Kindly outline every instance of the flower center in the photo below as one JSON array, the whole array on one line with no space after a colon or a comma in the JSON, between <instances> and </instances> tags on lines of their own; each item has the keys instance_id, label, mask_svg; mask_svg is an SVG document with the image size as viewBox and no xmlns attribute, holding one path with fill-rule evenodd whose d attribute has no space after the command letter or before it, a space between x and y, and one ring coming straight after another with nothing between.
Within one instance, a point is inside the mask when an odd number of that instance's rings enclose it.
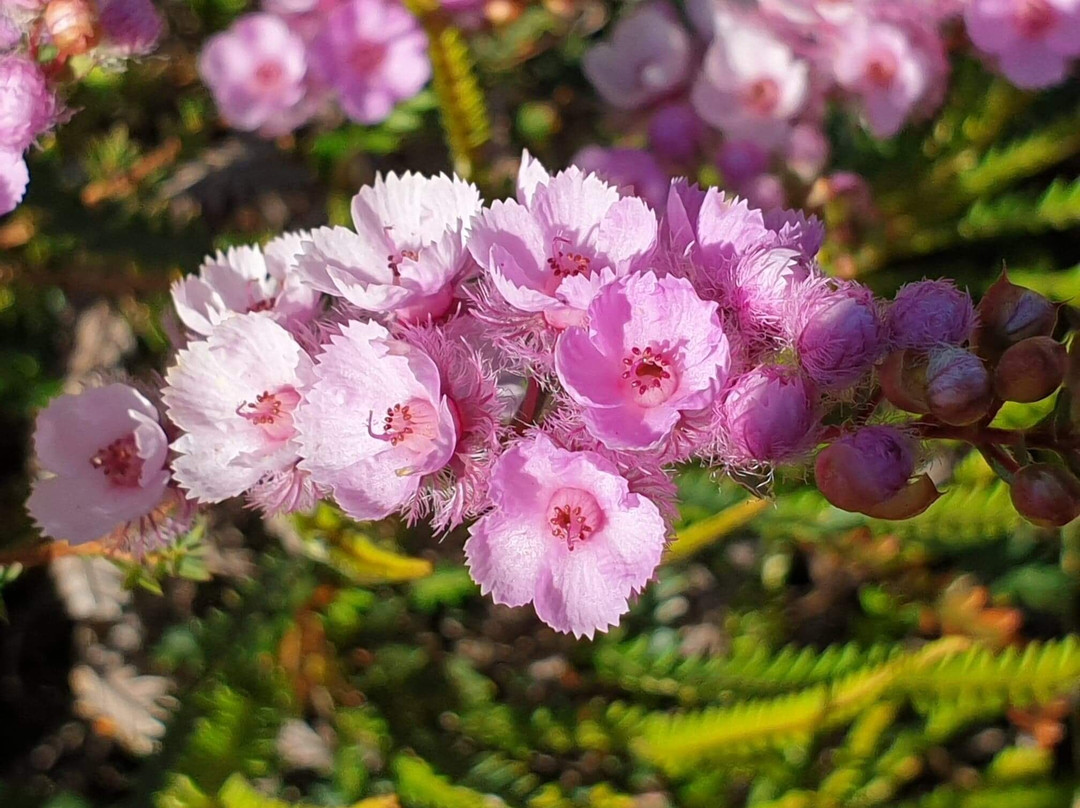
<instances>
[{"instance_id":1,"label":"flower center","mask_svg":"<svg viewBox=\"0 0 1080 808\"><path fill-rule=\"evenodd\" d=\"M406 259L415 262L419 260L419 251L411 249L404 249L395 254L391 254L387 256L388 267L393 274L395 279L400 278L400 266Z\"/></svg>"},{"instance_id":2,"label":"flower center","mask_svg":"<svg viewBox=\"0 0 1080 808\"><path fill-rule=\"evenodd\" d=\"M891 54L879 54L870 60L866 68L866 74L871 84L881 88L886 88L891 85L896 75L898 67L895 57Z\"/></svg>"},{"instance_id":3,"label":"flower center","mask_svg":"<svg viewBox=\"0 0 1080 808\"><path fill-rule=\"evenodd\" d=\"M273 309L275 302L274 298L267 298L253 302L247 307L247 313L261 312Z\"/></svg>"},{"instance_id":4,"label":"flower center","mask_svg":"<svg viewBox=\"0 0 1080 808\"><path fill-rule=\"evenodd\" d=\"M751 111L760 116L767 116L772 114L779 102L779 88L775 80L768 78L763 78L755 81L747 87L743 94L743 102Z\"/></svg>"},{"instance_id":5,"label":"flower center","mask_svg":"<svg viewBox=\"0 0 1080 808\"><path fill-rule=\"evenodd\" d=\"M385 58L387 51L386 46L380 43L366 42L355 47L349 56L348 63L354 72L361 75L366 75L372 72L381 65Z\"/></svg>"},{"instance_id":6,"label":"flower center","mask_svg":"<svg viewBox=\"0 0 1080 808\"><path fill-rule=\"evenodd\" d=\"M550 499L547 510L548 522L552 536L566 542L568 549L573 552L576 544L585 541L603 526L603 513L595 498L587 491L577 488L568 487L558 489Z\"/></svg>"},{"instance_id":7,"label":"flower center","mask_svg":"<svg viewBox=\"0 0 1080 808\"><path fill-rule=\"evenodd\" d=\"M589 258L580 254L569 251L570 242L562 238L555 238L552 244L552 255L546 260L556 279L581 275L588 276L591 270ZM565 252L560 245L564 245L568 248Z\"/></svg>"},{"instance_id":8,"label":"flower center","mask_svg":"<svg viewBox=\"0 0 1080 808\"><path fill-rule=\"evenodd\" d=\"M624 371L621 377L629 381L629 385L636 403L644 407L654 407L666 401L674 392L678 384L671 358L662 352L653 350L649 345L644 348L633 347L630 354L623 359Z\"/></svg>"},{"instance_id":9,"label":"flower center","mask_svg":"<svg viewBox=\"0 0 1080 808\"><path fill-rule=\"evenodd\" d=\"M279 84L283 74L282 66L278 62L272 61L268 61L260 64L255 71L255 78L259 85L265 88L271 88L275 87Z\"/></svg>"},{"instance_id":10,"label":"flower center","mask_svg":"<svg viewBox=\"0 0 1080 808\"><path fill-rule=\"evenodd\" d=\"M392 446L406 445L414 449L419 442L426 442L436 439L438 432L438 417L434 407L428 402L422 399L415 398L403 403L399 403L387 409L383 421L383 440L388 440Z\"/></svg>"},{"instance_id":11,"label":"flower center","mask_svg":"<svg viewBox=\"0 0 1080 808\"><path fill-rule=\"evenodd\" d=\"M292 387L287 385L274 393L265 391L257 396L255 402L244 402L236 410L238 415L261 428L271 440L283 441L292 437L295 433L292 414L300 400L300 394Z\"/></svg>"},{"instance_id":12,"label":"flower center","mask_svg":"<svg viewBox=\"0 0 1080 808\"><path fill-rule=\"evenodd\" d=\"M1055 10L1047 0L1022 0L1016 14L1016 24L1021 33L1026 37L1034 39L1043 37L1055 24L1057 20Z\"/></svg>"},{"instance_id":13,"label":"flower center","mask_svg":"<svg viewBox=\"0 0 1080 808\"><path fill-rule=\"evenodd\" d=\"M143 461L138 455L134 432L114 441L105 447L100 449L91 457L90 462L93 467L101 470L112 485L119 487L130 488L138 487Z\"/></svg>"}]
</instances>

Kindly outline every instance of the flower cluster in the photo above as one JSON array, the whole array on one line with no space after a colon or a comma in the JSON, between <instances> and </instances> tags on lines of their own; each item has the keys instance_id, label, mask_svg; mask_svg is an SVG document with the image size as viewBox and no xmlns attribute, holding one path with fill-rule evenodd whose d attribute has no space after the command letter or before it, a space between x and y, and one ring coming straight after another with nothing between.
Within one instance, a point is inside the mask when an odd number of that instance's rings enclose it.
<instances>
[{"instance_id":1,"label":"flower cluster","mask_svg":"<svg viewBox=\"0 0 1080 808\"><path fill-rule=\"evenodd\" d=\"M115 385L56 400L39 417L36 448L46 476L36 485L29 508L46 533L76 542L131 528L170 496L203 506L240 496L267 514L305 509L327 496L356 520L428 518L440 532L469 524L464 554L475 581L500 604L532 604L540 618L557 629L586 637L614 625L653 575L673 528L675 466L692 460L766 487L776 466L816 461L818 486L836 506L884 518L906 518L931 505L938 490L919 470L919 427L873 422L878 374L890 400L942 426L972 424L998 399L1038 395L1064 369L1048 335L1056 313L1043 298L1015 287L997 289L977 316L968 294L943 281L910 284L888 305L854 282L828 278L815 262L824 235L819 221L788 210L763 213L719 191L673 181L660 217L644 201L574 167L553 175L525 153L514 198L484 203L476 187L457 178L391 174L360 190L352 204L353 225L287 234L264 245L221 252L171 290L184 335L156 406L130 387ZM1038 391L1030 375L1006 370L1037 355L1047 370ZM1036 469L1029 498L1046 500L1047 485L1072 485Z\"/></svg>"},{"instance_id":2,"label":"flower cluster","mask_svg":"<svg viewBox=\"0 0 1080 808\"><path fill-rule=\"evenodd\" d=\"M38 138L59 123L66 113L59 98L65 65L74 57L83 57L107 65L128 57L144 55L153 49L162 30L163 21L150 0L17 0L0 7L0 215L11 212L22 200L30 179L24 154Z\"/></svg>"},{"instance_id":3,"label":"flower cluster","mask_svg":"<svg viewBox=\"0 0 1080 808\"><path fill-rule=\"evenodd\" d=\"M397 103L418 94L431 76L426 34L400 0L264 0L263 11L242 16L227 30L209 38L199 58L199 72L213 94L223 118L234 128L274 136L292 132L334 101L349 119L369 125L386 119Z\"/></svg>"},{"instance_id":4,"label":"flower cluster","mask_svg":"<svg viewBox=\"0 0 1080 808\"><path fill-rule=\"evenodd\" d=\"M575 160L617 183L634 182L640 194L666 166L685 172L705 157L714 157L727 186L766 208L783 202L781 180L769 170L775 156L803 181L816 177L827 161L829 147L822 127L831 101L848 107L876 137L894 136L908 121L928 118L942 102L949 77L948 51L955 26L962 21L976 52L1010 81L1023 88L1039 88L1061 82L1080 53L1080 6L1072 0L898 0L888 2L817 0L698 0L689 4L691 24L688 28L666 0L649 0L621 15L605 39L585 53L583 69L601 96L616 109L647 112L649 151L633 151L635 157L592 149Z\"/></svg>"}]
</instances>

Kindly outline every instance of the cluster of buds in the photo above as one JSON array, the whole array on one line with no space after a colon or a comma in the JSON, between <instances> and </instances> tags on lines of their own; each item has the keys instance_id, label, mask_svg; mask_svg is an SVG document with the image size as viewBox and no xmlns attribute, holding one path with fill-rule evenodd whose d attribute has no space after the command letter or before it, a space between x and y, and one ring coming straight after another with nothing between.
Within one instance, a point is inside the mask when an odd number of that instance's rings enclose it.
<instances>
[{"instance_id":1,"label":"cluster of buds","mask_svg":"<svg viewBox=\"0 0 1080 808\"><path fill-rule=\"evenodd\" d=\"M23 200L29 180L24 154L34 142L63 119L66 113L60 97L66 85L94 64L114 65L127 58L144 55L153 49L162 31L164 22L150 0L10 0L0 10L0 215L10 212Z\"/></svg>"},{"instance_id":2,"label":"cluster of buds","mask_svg":"<svg viewBox=\"0 0 1080 808\"><path fill-rule=\"evenodd\" d=\"M240 496L267 514L302 510L327 497L356 520L428 518L438 532L469 525L464 551L473 579L500 604L533 605L540 618L558 630L586 637L614 625L653 575L670 535L677 506L673 476L682 464L695 461L767 489L776 467L816 464L817 485L836 506L888 519L906 518L929 506L938 493L927 475L918 475L920 439L956 422L974 429L991 414L995 375L982 355L964 349L974 335L1005 357L1027 340L1047 338L1035 304L996 287L979 320L968 296L945 281L909 284L888 304L857 283L824 276L815 259L824 235L820 222L793 211L762 212L720 192L674 181L661 216L642 200L574 167L553 175L525 153L514 198L484 203L476 186L456 178L390 174L361 189L351 204L353 227L326 227L216 254L171 291L183 335L159 393L114 385L56 399L39 417L35 445L46 476L35 485L28 509L47 534L74 542L111 535L128 550L143 551L169 539L161 515L167 502L170 530L197 508ZM1074 492L1076 483L1043 462L1015 475L1021 511L1049 524L1067 515L1057 491ZM900 424L877 415L879 375L898 390L896 355L917 385L903 392L934 420ZM1004 370L1001 385L1017 381Z\"/></svg>"},{"instance_id":3,"label":"cluster of buds","mask_svg":"<svg viewBox=\"0 0 1080 808\"><path fill-rule=\"evenodd\" d=\"M624 11L605 37L584 55L584 73L611 107L643 120L649 148L632 161L621 151L599 153L593 146L579 164L594 170L602 168L619 182L637 181L639 193L666 169L686 173L711 157L722 173L726 185L762 207L783 204L785 184L793 179L809 185L827 164L829 146L823 127L832 104L852 112L875 137L890 138L910 121L928 120L945 98L950 70L948 51L958 45L955 29L961 20L973 47L989 66L1023 89L1046 87L1065 81L1071 63L1080 55L1080 6L1070 0L899 0L883 2L693 0L687 4L689 26L668 0L649 0Z\"/></svg>"}]
</instances>

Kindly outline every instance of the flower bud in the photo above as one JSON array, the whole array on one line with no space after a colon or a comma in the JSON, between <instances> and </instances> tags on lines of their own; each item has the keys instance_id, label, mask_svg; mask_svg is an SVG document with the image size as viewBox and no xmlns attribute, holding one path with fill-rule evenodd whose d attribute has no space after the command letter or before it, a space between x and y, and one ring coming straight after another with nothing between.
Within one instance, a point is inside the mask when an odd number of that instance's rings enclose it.
<instances>
[{"instance_id":1,"label":"flower bud","mask_svg":"<svg viewBox=\"0 0 1080 808\"><path fill-rule=\"evenodd\" d=\"M899 492L891 498L880 504L866 509L862 512L873 518L887 520L904 520L909 519L923 512L941 496L931 478L925 473L910 482Z\"/></svg>"},{"instance_id":2,"label":"flower bud","mask_svg":"<svg viewBox=\"0 0 1080 808\"><path fill-rule=\"evenodd\" d=\"M1010 492L1013 505L1025 519L1041 527L1061 527L1080 516L1080 481L1065 468L1048 463L1035 463L1020 469L1014 476Z\"/></svg>"},{"instance_id":3,"label":"flower bud","mask_svg":"<svg viewBox=\"0 0 1080 808\"><path fill-rule=\"evenodd\" d=\"M955 286L949 281L940 280L936 281L926 280L907 284L900 289L889 309L886 320L891 347L927 350L937 345L961 345L970 338L976 321L974 307L969 295Z\"/></svg>"},{"instance_id":4,"label":"flower bud","mask_svg":"<svg viewBox=\"0 0 1080 808\"><path fill-rule=\"evenodd\" d=\"M913 413L926 414L930 412L927 397L927 383L926 379L927 357L925 353L906 349L891 352L882 363L879 370L879 380L883 393L888 401L900 409Z\"/></svg>"},{"instance_id":5,"label":"flower bud","mask_svg":"<svg viewBox=\"0 0 1080 808\"><path fill-rule=\"evenodd\" d=\"M1002 354L995 371L994 382L995 391L1002 400L1026 403L1042 400L1059 388L1064 379L1068 362L1068 356L1064 345L1046 336L1034 336L1026 339L1010 347Z\"/></svg>"},{"instance_id":6,"label":"flower bud","mask_svg":"<svg viewBox=\"0 0 1080 808\"><path fill-rule=\"evenodd\" d=\"M973 423L987 413L993 398L991 379L981 359L967 350L953 347L940 347L930 352L926 373L927 385L927 399L931 413L946 424L961 426Z\"/></svg>"},{"instance_id":7,"label":"flower bud","mask_svg":"<svg viewBox=\"0 0 1080 808\"><path fill-rule=\"evenodd\" d=\"M1031 337L1041 336L1048 337L1052 334L1057 318L1057 308L1050 300L1034 291L1011 283L1004 272L1001 277L994 283L983 297L978 307L978 324L972 341L978 346L980 354L987 357L996 357L1011 346Z\"/></svg>"},{"instance_id":8,"label":"flower bud","mask_svg":"<svg viewBox=\"0 0 1080 808\"><path fill-rule=\"evenodd\" d=\"M864 512L891 499L903 489L914 471L915 453L911 439L898 429L887 426L869 426L847 436L825 448L818 454L815 464L816 485L829 502L840 509L856 512Z\"/></svg>"},{"instance_id":9,"label":"flower bud","mask_svg":"<svg viewBox=\"0 0 1080 808\"><path fill-rule=\"evenodd\" d=\"M698 156L705 133L704 125L690 104L684 103L676 103L662 107L655 112L649 125L648 133L650 146L660 158L680 165L692 163Z\"/></svg>"},{"instance_id":10,"label":"flower bud","mask_svg":"<svg viewBox=\"0 0 1080 808\"><path fill-rule=\"evenodd\" d=\"M85 53L95 45L98 37L96 26L96 11L93 3L88 0L50 0L44 11L44 24L53 43L61 53L71 56Z\"/></svg>"},{"instance_id":11,"label":"flower bud","mask_svg":"<svg viewBox=\"0 0 1080 808\"><path fill-rule=\"evenodd\" d=\"M809 378L826 390L839 390L857 383L867 375L880 354L884 343L884 332L873 296L866 288L852 282L836 288L821 286L809 294L809 300L799 302L795 318L797 333L795 344L800 364Z\"/></svg>"},{"instance_id":12,"label":"flower bud","mask_svg":"<svg viewBox=\"0 0 1080 808\"><path fill-rule=\"evenodd\" d=\"M736 462L778 462L791 459L805 451L810 446L818 423L815 389L802 376L788 368L764 366L750 371L736 380L721 405L721 415L729 452Z\"/></svg>"}]
</instances>

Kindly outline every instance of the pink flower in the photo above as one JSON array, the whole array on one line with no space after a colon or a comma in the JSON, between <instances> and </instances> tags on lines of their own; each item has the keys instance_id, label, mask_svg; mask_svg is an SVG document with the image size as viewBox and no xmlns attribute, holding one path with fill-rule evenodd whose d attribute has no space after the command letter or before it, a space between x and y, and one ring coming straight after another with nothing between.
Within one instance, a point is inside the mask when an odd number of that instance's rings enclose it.
<instances>
[{"instance_id":1,"label":"pink flower","mask_svg":"<svg viewBox=\"0 0 1080 808\"><path fill-rule=\"evenodd\" d=\"M446 396L438 367L426 353L401 340L392 338L383 325L355 320L332 338L317 358L311 385L296 415L303 469L310 473L314 481L330 490L340 507L353 518L361 520L381 519L408 504L417 495L424 477L440 472L451 461L459 438L459 425L452 402Z\"/></svg>"},{"instance_id":2,"label":"pink flower","mask_svg":"<svg viewBox=\"0 0 1080 808\"><path fill-rule=\"evenodd\" d=\"M14 20L6 13L0 9L0 52L8 51L16 47L22 39L22 32Z\"/></svg>"},{"instance_id":3,"label":"pink flower","mask_svg":"<svg viewBox=\"0 0 1080 808\"><path fill-rule=\"evenodd\" d=\"M656 216L642 200L631 197L621 198L617 189L573 166L544 182L536 181L525 204L511 200L495 201L481 213L467 243L475 260L486 270L498 295L517 311L543 315L548 325L557 328L579 323L587 306L603 284L618 275L626 274L649 258L656 244Z\"/></svg>"},{"instance_id":4,"label":"pink flower","mask_svg":"<svg viewBox=\"0 0 1080 808\"><path fill-rule=\"evenodd\" d=\"M969 295L947 280L925 280L904 285L898 292L888 310L886 321L890 345L894 349L908 348L926 350L938 344L961 345L970 338L976 323L975 309Z\"/></svg>"},{"instance_id":5,"label":"pink flower","mask_svg":"<svg viewBox=\"0 0 1080 808\"><path fill-rule=\"evenodd\" d=\"M177 314L185 326L196 334L207 336L219 322L232 314L265 311L274 319L288 328L307 322L318 312L320 301L318 292L303 284L297 269L297 256L301 253L303 241L310 236L304 232L283 234L267 243L264 248L253 246L234 247L206 259L196 275L190 275L173 283L171 293Z\"/></svg>"},{"instance_id":6,"label":"pink flower","mask_svg":"<svg viewBox=\"0 0 1080 808\"><path fill-rule=\"evenodd\" d=\"M408 172L400 177L392 173L361 189L352 202L352 216L356 232L340 227L313 230L300 259L301 276L311 286L330 295L339 296L365 312L395 316L404 322L420 322L445 316L453 306L459 285L476 269L465 247L466 232L482 204L477 187L459 179L441 175L430 178Z\"/></svg>"},{"instance_id":7,"label":"pink flower","mask_svg":"<svg viewBox=\"0 0 1080 808\"><path fill-rule=\"evenodd\" d=\"M165 496L170 477L167 467L168 441L158 419L158 413L150 402L133 388L120 384L113 384L85 391L78 395L63 395L53 400L38 417L34 441L39 465L52 476L36 481L26 507L44 533L77 544L101 538L122 526L151 514Z\"/></svg>"},{"instance_id":8,"label":"pink flower","mask_svg":"<svg viewBox=\"0 0 1080 808\"><path fill-rule=\"evenodd\" d=\"M649 151L634 149L608 148L593 145L580 149L570 162L589 174L594 174L606 183L616 186L623 196L636 196L644 200L655 210L662 210L666 200L671 179Z\"/></svg>"},{"instance_id":9,"label":"pink flower","mask_svg":"<svg viewBox=\"0 0 1080 808\"><path fill-rule=\"evenodd\" d=\"M857 383L867 375L886 347L885 332L873 293L856 283L819 283L793 304L792 335L799 362L807 376L824 390L839 390Z\"/></svg>"},{"instance_id":10,"label":"pink flower","mask_svg":"<svg viewBox=\"0 0 1080 808\"><path fill-rule=\"evenodd\" d=\"M776 366L760 366L736 379L721 403L720 412L722 428L722 454L737 464L782 462L794 459L809 449L815 437L819 423L817 409L817 395L812 385L792 369Z\"/></svg>"},{"instance_id":11,"label":"pink flower","mask_svg":"<svg viewBox=\"0 0 1080 808\"><path fill-rule=\"evenodd\" d=\"M224 118L235 128L252 131L266 128L269 133L280 133L280 121L302 102L307 91L305 80L308 70L304 41L278 17L262 13L253 13L240 18L226 31L216 34L209 39L199 57L199 72L211 91Z\"/></svg>"},{"instance_id":12,"label":"pink flower","mask_svg":"<svg viewBox=\"0 0 1080 808\"><path fill-rule=\"evenodd\" d=\"M622 109L634 109L655 101L676 90L688 77L693 56L690 38L670 7L661 2L651 2L638 7L620 19L613 28L608 39L593 46L582 58L582 66L586 75L607 102Z\"/></svg>"},{"instance_id":13,"label":"pink flower","mask_svg":"<svg viewBox=\"0 0 1080 808\"><path fill-rule=\"evenodd\" d=\"M706 55L702 72L692 91L692 100L699 115L730 137L752 140L772 149L784 141L796 116L805 106L809 98L807 65L796 57L790 47L774 35L762 24L747 17L719 14L716 21L716 35Z\"/></svg>"},{"instance_id":14,"label":"pink flower","mask_svg":"<svg viewBox=\"0 0 1080 808\"><path fill-rule=\"evenodd\" d=\"M1059 83L1065 78L1069 62L1080 54L1080 4L1074 0L969 0L963 12L968 34L975 45L994 58L1004 75L1020 87L1034 89Z\"/></svg>"},{"instance_id":15,"label":"pink flower","mask_svg":"<svg viewBox=\"0 0 1080 808\"><path fill-rule=\"evenodd\" d=\"M0 149L21 153L40 135L53 125L56 113L56 100L46 84L45 77L36 63L22 56L8 55L0 57Z\"/></svg>"},{"instance_id":16,"label":"pink flower","mask_svg":"<svg viewBox=\"0 0 1080 808\"><path fill-rule=\"evenodd\" d=\"M498 388L496 376L489 363L470 344L472 335L464 332L467 321L460 317L453 325L411 327L404 331L403 338L409 345L419 349L433 361L439 372L441 389L447 398L456 421L458 437L453 456L443 469L426 477L406 513L410 522L430 514L432 527L437 531L449 530L486 509L488 484L492 465L500 450L499 442L505 431L500 424L505 403Z\"/></svg>"},{"instance_id":17,"label":"pink flower","mask_svg":"<svg viewBox=\"0 0 1080 808\"><path fill-rule=\"evenodd\" d=\"M726 379L730 361L728 341L721 327L716 304L700 299L689 281L671 276L658 278L650 272L628 276L606 286L588 307L588 327L567 328L558 339L554 364L560 381L573 400L584 408L584 419L589 432L611 449L650 449L658 446L672 433L684 412L709 408Z\"/></svg>"},{"instance_id":18,"label":"pink flower","mask_svg":"<svg viewBox=\"0 0 1080 808\"><path fill-rule=\"evenodd\" d=\"M496 603L519 607L532 601L539 618L556 630L590 638L614 625L628 609L628 599L646 586L659 562L665 543L665 524L655 504L634 492L612 463L592 451L574 452L559 448L546 436L539 432L513 446L495 463L490 496L495 509L474 524L464 549L471 576Z\"/></svg>"},{"instance_id":19,"label":"pink flower","mask_svg":"<svg viewBox=\"0 0 1080 808\"><path fill-rule=\"evenodd\" d=\"M885 502L900 492L914 472L915 454L912 440L898 429L887 426L867 426L842 438L819 453L815 465L815 484L832 504L845 510L858 512Z\"/></svg>"},{"instance_id":20,"label":"pink flower","mask_svg":"<svg viewBox=\"0 0 1080 808\"><path fill-rule=\"evenodd\" d=\"M313 69L323 82L337 92L340 105L350 118L361 123L377 123L388 117L396 104L417 94L431 77L431 66L427 54L427 38L414 17L400 3L393 0L347 0L327 13L323 27L313 42L311 56Z\"/></svg>"},{"instance_id":21,"label":"pink flower","mask_svg":"<svg viewBox=\"0 0 1080 808\"><path fill-rule=\"evenodd\" d=\"M901 27L860 17L837 30L832 47L832 68L838 84L858 99L869 127L877 137L892 137L902 127L917 103L926 93L929 87L928 65L925 58L915 47Z\"/></svg>"},{"instance_id":22,"label":"pink flower","mask_svg":"<svg viewBox=\"0 0 1080 808\"><path fill-rule=\"evenodd\" d=\"M107 49L118 55L128 57L148 54L154 49L164 30L164 20L151 0L99 0L99 22Z\"/></svg>"},{"instance_id":23,"label":"pink flower","mask_svg":"<svg viewBox=\"0 0 1080 808\"><path fill-rule=\"evenodd\" d=\"M4 215L15 209L24 197L29 180L27 165L19 152L0 148L0 215Z\"/></svg>"},{"instance_id":24,"label":"pink flower","mask_svg":"<svg viewBox=\"0 0 1080 808\"><path fill-rule=\"evenodd\" d=\"M310 358L285 329L263 312L229 317L214 327L207 339L193 343L178 353L176 363L168 372L162 396L170 418L184 434L174 442L174 473L179 484L200 502L213 503L248 492L253 502L269 512L285 509L286 504L313 505L314 491L303 497L288 496L288 504L262 494L288 492L298 484L296 465L298 458L294 414L312 366Z\"/></svg>"}]
</instances>

